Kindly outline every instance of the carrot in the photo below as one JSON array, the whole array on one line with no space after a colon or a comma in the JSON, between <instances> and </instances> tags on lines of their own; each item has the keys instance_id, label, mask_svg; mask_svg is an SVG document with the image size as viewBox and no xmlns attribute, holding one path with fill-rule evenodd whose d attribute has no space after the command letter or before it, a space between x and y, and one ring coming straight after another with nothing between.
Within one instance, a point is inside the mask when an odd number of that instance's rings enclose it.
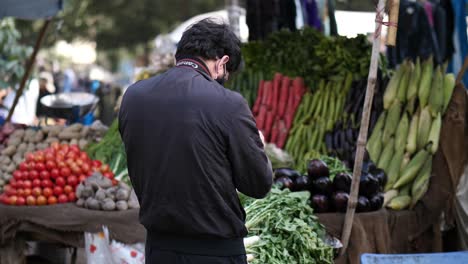
<instances>
[{"instance_id":1,"label":"carrot","mask_svg":"<svg viewBox=\"0 0 468 264\"><path fill-rule=\"evenodd\" d=\"M276 118L272 128L270 141L269 142L273 143L277 142L277 141L279 134L279 123L280 121L278 116L276 116Z\"/></svg>"},{"instance_id":2,"label":"carrot","mask_svg":"<svg viewBox=\"0 0 468 264\"><path fill-rule=\"evenodd\" d=\"M265 140L270 143L269 138L272 126L274 119L274 113L272 111L268 111L266 115L266 122L264 127L265 131Z\"/></svg>"},{"instance_id":3,"label":"carrot","mask_svg":"<svg viewBox=\"0 0 468 264\"><path fill-rule=\"evenodd\" d=\"M270 81L265 81L263 87L263 96L261 105L263 105L268 106L271 99L270 99L272 95L272 82Z\"/></svg>"},{"instance_id":4,"label":"carrot","mask_svg":"<svg viewBox=\"0 0 468 264\"><path fill-rule=\"evenodd\" d=\"M285 122L283 121L281 121L279 125L279 134L278 139L276 144L279 148L283 148L284 146L285 145L289 130L286 126Z\"/></svg>"},{"instance_id":5,"label":"carrot","mask_svg":"<svg viewBox=\"0 0 468 264\"><path fill-rule=\"evenodd\" d=\"M304 89L304 83L302 78L298 77L294 79L292 83L292 88L294 91L294 105L298 105L300 102L300 98Z\"/></svg>"},{"instance_id":6,"label":"carrot","mask_svg":"<svg viewBox=\"0 0 468 264\"><path fill-rule=\"evenodd\" d=\"M281 81L283 77L280 73L276 73L274 76L273 81L273 91L274 96L273 97L270 105L271 109L276 109L277 107L279 95L279 93L281 85Z\"/></svg>"},{"instance_id":7,"label":"carrot","mask_svg":"<svg viewBox=\"0 0 468 264\"><path fill-rule=\"evenodd\" d=\"M254 102L253 113L254 115L258 114L258 113L263 97L264 88L263 90L264 82L262 79L259 83L258 92L258 94L255 103Z\"/></svg>"},{"instance_id":8,"label":"carrot","mask_svg":"<svg viewBox=\"0 0 468 264\"><path fill-rule=\"evenodd\" d=\"M257 127L259 130L264 129L265 125L267 110L266 106L265 105L261 105L259 111L259 113L256 119Z\"/></svg>"},{"instance_id":9,"label":"carrot","mask_svg":"<svg viewBox=\"0 0 468 264\"><path fill-rule=\"evenodd\" d=\"M284 77L281 86L279 101L278 114L281 117L283 117L285 113L289 97L289 94L290 80L288 77Z\"/></svg>"}]
</instances>

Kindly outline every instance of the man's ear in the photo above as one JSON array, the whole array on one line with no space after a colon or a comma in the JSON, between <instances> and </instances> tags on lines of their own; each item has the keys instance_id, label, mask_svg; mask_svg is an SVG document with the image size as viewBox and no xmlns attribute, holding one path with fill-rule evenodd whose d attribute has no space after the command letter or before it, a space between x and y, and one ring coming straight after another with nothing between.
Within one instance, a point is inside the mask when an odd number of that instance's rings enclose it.
<instances>
[{"instance_id":1,"label":"man's ear","mask_svg":"<svg viewBox=\"0 0 468 264\"><path fill-rule=\"evenodd\" d=\"M229 60L230 59L228 55L224 55L221 59L221 61L223 64L227 64L227 63Z\"/></svg>"}]
</instances>

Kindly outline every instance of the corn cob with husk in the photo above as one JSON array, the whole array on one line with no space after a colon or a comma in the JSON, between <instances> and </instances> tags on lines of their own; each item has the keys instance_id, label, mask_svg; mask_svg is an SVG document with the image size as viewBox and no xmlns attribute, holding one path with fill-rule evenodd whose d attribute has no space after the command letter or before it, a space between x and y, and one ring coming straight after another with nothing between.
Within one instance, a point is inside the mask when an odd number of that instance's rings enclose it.
<instances>
[{"instance_id":1,"label":"corn cob with husk","mask_svg":"<svg viewBox=\"0 0 468 264\"><path fill-rule=\"evenodd\" d=\"M395 100L392 105L390 109L389 109L386 117L385 124L382 136L382 141L384 145L389 141L390 137L394 135L396 131L400 118L401 104L398 100Z\"/></svg>"},{"instance_id":2,"label":"corn cob with husk","mask_svg":"<svg viewBox=\"0 0 468 264\"><path fill-rule=\"evenodd\" d=\"M441 113L438 113L436 117L433 121L431 127L428 139L428 142L431 142L432 144L430 151L431 154L435 154L435 153L438 149L440 137L441 127L442 124Z\"/></svg>"},{"instance_id":3,"label":"corn cob with husk","mask_svg":"<svg viewBox=\"0 0 468 264\"><path fill-rule=\"evenodd\" d=\"M377 161L379 158L382 151L382 138L383 128L385 124L386 112L383 112L380 116L374 127L373 131L368 141L367 145L367 149L372 160Z\"/></svg>"},{"instance_id":4,"label":"corn cob with husk","mask_svg":"<svg viewBox=\"0 0 468 264\"><path fill-rule=\"evenodd\" d=\"M392 105L394 101L397 97L398 90L400 82L401 79L404 72L404 67L400 66L395 72L391 78L385 90L384 95L384 109L389 109Z\"/></svg>"},{"instance_id":5,"label":"corn cob with husk","mask_svg":"<svg viewBox=\"0 0 468 264\"><path fill-rule=\"evenodd\" d=\"M432 56L424 62L422 66L421 80L420 81L418 90L418 94L420 106L421 109L425 107L426 106L428 101L431 88L431 85L433 73L433 61Z\"/></svg>"},{"instance_id":6,"label":"corn cob with husk","mask_svg":"<svg viewBox=\"0 0 468 264\"><path fill-rule=\"evenodd\" d=\"M407 195L399 195L391 200L387 206L389 208L395 210L403 210L409 207L412 199L411 200L411 196Z\"/></svg>"},{"instance_id":7,"label":"corn cob with husk","mask_svg":"<svg viewBox=\"0 0 468 264\"><path fill-rule=\"evenodd\" d=\"M409 123L409 119L407 113L403 113L403 115L398 125L395 135L395 149L397 149L401 148L403 152L405 144L408 138Z\"/></svg>"},{"instance_id":8,"label":"corn cob with husk","mask_svg":"<svg viewBox=\"0 0 468 264\"><path fill-rule=\"evenodd\" d=\"M407 98L407 93L410 79L412 74L413 68L413 64L408 61L405 61L401 66L403 71L399 85L397 93L397 97L400 102L402 103L406 102Z\"/></svg>"},{"instance_id":9,"label":"corn cob with husk","mask_svg":"<svg viewBox=\"0 0 468 264\"><path fill-rule=\"evenodd\" d=\"M412 99L417 97L420 79L421 77L421 65L419 57L418 59L417 57L416 64L410 63L410 68L411 66L413 68L412 72L408 86L407 92L407 96L406 97L408 101Z\"/></svg>"},{"instance_id":10,"label":"corn cob with husk","mask_svg":"<svg viewBox=\"0 0 468 264\"><path fill-rule=\"evenodd\" d=\"M409 163L402 172L401 175L398 180L394 185L393 188L397 189L402 187L414 180L418 173L424 164L424 163L430 156L429 152L424 148L424 149L420 150L411 160ZM428 147L429 148L430 147L430 143Z\"/></svg>"},{"instance_id":11,"label":"corn cob with husk","mask_svg":"<svg viewBox=\"0 0 468 264\"><path fill-rule=\"evenodd\" d=\"M388 171L388 167L391 161L394 154L394 139L392 136L391 138L384 146L383 152L382 153L377 164L377 167L385 171L386 172Z\"/></svg>"},{"instance_id":12,"label":"corn cob with husk","mask_svg":"<svg viewBox=\"0 0 468 264\"><path fill-rule=\"evenodd\" d=\"M428 104L432 117L436 117L438 113L442 111L443 106L444 102L444 77L441 70L440 66L438 66L435 71L433 77L429 99L429 103Z\"/></svg>"},{"instance_id":13,"label":"corn cob with husk","mask_svg":"<svg viewBox=\"0 0 468 264\"><path fill-rule=\"evenodd\" d=\"M411 193L412 197L411 208L422 198L427 191L429 186L429 182L431 174L432 168L432 158L428 158L425 162L422 168L416 177L412 185Z\"/></svg>"},{"instance_id":14,"label":"corn cob with husk","mask_svg":"<svg viewBox=\"0 0 468 264\"><path fill-rule=\"evenodd\" d=\"M417 147L418 150L422 149L428 142L428 137L430 132L432 120L428 105L421 111L418 126Z\"/></svg>"},{"instance_id":15,"label":"corn cob with husk","mask_svg":"<svg viewBox=\"0 0 468 264\"><path fill-rule=\"evenodd\" d=\"M444 112L446 111L452 96L454 88L455 88L455 78L454 74L449 73L451 74L446 74L444 77L444 85L443 83L444 89L443 87L444 93L444 99L442 113L446 113Z\"/></svg>"},{"instance_id":16,"label":"corn cob with husk","mask_svg":"<svg viewBox=\"0 0 468 264\"><path fill-rule=\"evenodd\" d=\"M384 189L386 191L388 191L393 188L393 186L397 181L399 177L400 173L401 164L403 159L404 153L402 149L397 149L399 150L396 150L386 172L387 174L387 182Z\"/></svg>"},{"instance_id":17,"label":"corn cob with husk","mask_svg":"<svg viewBox=\"0 0 468 264\"><path fill-rule=\"evenodd\" d=\"M416 153L417 145L418 128L419 122L419 115L420 115L417 111L417 113L413 115L410 125L408 135L406 146L406 151L410 154Z\"/></svg>"}]
</instances>

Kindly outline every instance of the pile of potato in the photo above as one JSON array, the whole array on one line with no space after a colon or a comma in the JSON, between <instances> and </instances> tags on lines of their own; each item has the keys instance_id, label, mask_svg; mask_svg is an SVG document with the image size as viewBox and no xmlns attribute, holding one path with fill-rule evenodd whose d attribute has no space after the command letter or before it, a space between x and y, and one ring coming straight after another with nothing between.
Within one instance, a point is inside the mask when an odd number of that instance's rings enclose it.
<instances>
[{"instance_id":1,"label":"pile of potato","mask_svg":"<svg viewBox=\"0 0 468 264\"><path fill-rule=\"evenodd\" d=\"M12 174L19 164L24 160L27 153L30 153L48 148L52 142L58 142L62 144L77 144L82 150L90 143L98 140L104 136L108 128L99 121L97 121L90 126L85 126L81 124L75 124L68 126L63 126L59 125L53 126L47 126L39 128L16 129L11 133L6 141L0 147L0 193L3 193L3 187L12 178Z\"/></svg>"},{"instance_id":2,"label":"pile of potato","mask_svg":"<svg viewBox=\"0 0 468 264\"><path fill-rule=\"evenodd\" d=\"M76 190L76 196L78 199L76 203L77 206L93 210L115 211L116 210L122 211L130 209L135 209L140 208L138 201L134 192L127 184L120 182L114 186L111 180L103 176L101 173L96 172L78 186Z\"/></svg>"}]
</instances>

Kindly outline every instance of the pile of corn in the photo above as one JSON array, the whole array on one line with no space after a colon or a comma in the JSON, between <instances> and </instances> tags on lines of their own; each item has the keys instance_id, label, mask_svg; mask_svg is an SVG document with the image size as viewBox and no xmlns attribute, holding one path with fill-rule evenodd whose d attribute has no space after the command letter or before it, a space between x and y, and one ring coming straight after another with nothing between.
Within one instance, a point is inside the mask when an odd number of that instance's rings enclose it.
<instances>
[{"instance_id":1,"label":"pile of corn","mask_svg":"<svg viewBox=\"0 0 468 264\"><path fill-rule=\"evenodd\" d=\"M388 177L388 181L385 187L386 194L384 204L389 208L396 210L402 210L415 205L427 191L432 168L432 158L438 147L443 115L448 107L455 85L455 79L453 74L444 74L443 66L434 67L432 57L421 63L419 59L414 63L407 60L397 69L386 88L384 95L384 111L379 118L373 132L368 141L367 149L371 158L377 166L385 171Z\"/></svg>"}]
</instances>

